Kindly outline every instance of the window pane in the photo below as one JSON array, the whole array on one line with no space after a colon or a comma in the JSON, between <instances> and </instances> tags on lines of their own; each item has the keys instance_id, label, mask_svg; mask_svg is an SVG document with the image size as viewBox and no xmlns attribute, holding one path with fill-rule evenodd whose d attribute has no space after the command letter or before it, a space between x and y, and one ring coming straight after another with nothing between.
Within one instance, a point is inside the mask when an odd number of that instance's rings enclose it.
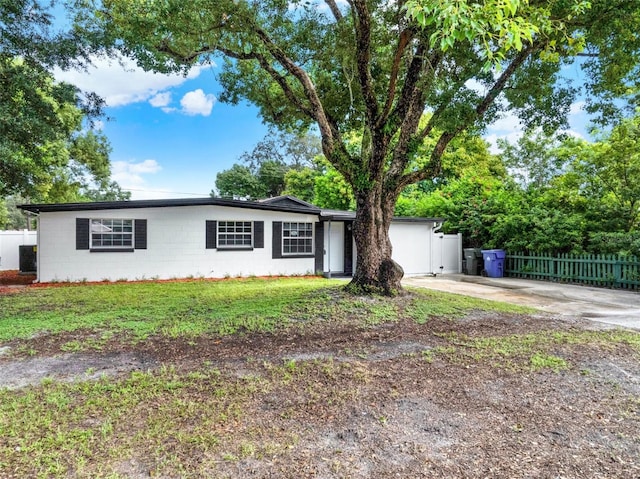
<instances>
[{"instance_id":1,"label":"window pane","mask_svg":"<svg viewBox=\"0 0 640 479\"><path fill-rule=\"evenodd\" d=\"M313 254L313 223L305 223L283 222L283 249L282 247L283 254Z\"/></svg>"},{"instance_id":2,"label":"window pane","mask_svg":"<svg viewBox=\"0 0 640 479\"><path fill-rule=\"evenodd\" d=\"M252 244L252 222L248 221L220 221L218 224L218 247L238 247L251 248Z\"/></svg>"},{"instance_id":3,"label":"window pane","mask_svg":"<svg viewBox=\"0 0 640 479\"><path fill-rule=\"evenodd\" d=\"M91 247L98 248L104 247L107 248L113 247L118 248L132 247L133 243L133 220L115 219L93 219L91 222Z\"/></svg>"}]
</instances>

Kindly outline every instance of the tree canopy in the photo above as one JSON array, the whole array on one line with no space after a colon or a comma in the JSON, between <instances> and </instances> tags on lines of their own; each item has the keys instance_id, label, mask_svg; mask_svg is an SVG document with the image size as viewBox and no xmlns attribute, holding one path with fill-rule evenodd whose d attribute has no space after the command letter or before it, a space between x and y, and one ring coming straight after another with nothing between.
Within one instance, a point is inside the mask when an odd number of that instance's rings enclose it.
<instances>
[{"instance_id":1,"label":"tree canopy","mask_svg":"<svg viewBox=\"0 0 640 479\"><path fill-rule=\"evenodd\" d=\"M452 140L463 133L480 131L507 110L519 116L527 125L551 131L566 125L566 116L580 86L590 95L588 107L605 123L637 100L639 82L640 4L634 0L417 0L403 1L369 0L327 1L237 0L149 1L105 0L88 4L91 17L82 27L106 32L115 47L136 58L141 66L155 71L186 70L198 62L223 62L219 78L224 90L221 100L233 103L246 99L259 107L264 120L286 128L303 129L315 124L321 136L324 156L352 188L356 201L356 219L353 230L359 257L352 284L357 290L399 291L402 269L392 260L388 230L398 196L409 185L435 177L440 173L442 156ZM583 85L574 85L562 77L562 68L572 63L584 72ZM361 140L357 145L348 140L355 131ZM431 113L427 121L423 121L424 111ZM421 147L429 139L429 152Z\"/></svg>"},{"instance_id":2,"label":"tree canopy","mask_svg":"<svg viewBox=\"0 0 640 479\"><path fill-rule=\"evenodd\" d=\"M287 187L287 174L291 173L292 184L298 184L295 173L315 169L315 160L321 153L320 142L317 136L310 134L296 134L289 132L280 131L272 127L266 136L256 144L252 150L244 152L239 158L243 164L237 163L230 168L219 173L216 178L216 191L212 191L212 196L218 196L234 198L259 199L281 195ZM301 198L311 201L303 191L301 195L295 194ZM290 190L287 194L292 194Z\"/></svg>"},{"instance_id":3,"label":"tree canopy","mask_svg":"<svg viewBox=\"0 0 640 479\"><path fill-rule=\"evenodd\" d=\"M91 94L82 94L72 85L55 81L51 73L53 66L66 68L85 64L93 47L89 39L73 29L63 32L54 30L49 7L36 0L17 0L13 1L0 1L0 198L17 194L40 201L76 201L83 199L106 197L129 198L110 178L109 145L104 135L91 129L91 120L100 113L101 101Z\"/></svg>"},{"instance_id":4,"label":"tree canopy","mask_svg":"<svg viewBox=\"0 0 640 479\"><path fill-rule=\"evenodd\" d=\"M451 176L431 190L414 189L400 197L395 210L400 214L445 217L444 232L462 232L465 246L484 248L502 248L514 253L521 252L553 254L565 253L628 254L640 256L639 200L640 162L637 145L640 113L624 119L593 142L567 136L547 135L540 131L529 131L515 144L501 143L502 152L494 159L504 162L508 169L501 174L471 164L457 176Z\"/></svg>"}]
</instances>

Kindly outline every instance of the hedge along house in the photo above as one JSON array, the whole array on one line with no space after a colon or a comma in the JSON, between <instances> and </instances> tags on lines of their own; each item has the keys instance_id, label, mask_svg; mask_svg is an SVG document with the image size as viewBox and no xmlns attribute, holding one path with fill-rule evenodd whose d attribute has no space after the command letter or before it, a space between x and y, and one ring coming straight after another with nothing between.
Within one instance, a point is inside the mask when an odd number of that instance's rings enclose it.
<instances>
[{"instance_id":1,"label":"hedge along house","mask_svg":"<svg viewBox=\"0 0 640 479\"><path fill-rule=\"evenodd\" d=\"M354 272L357 258L351 230L355 212L324 210L293 197L283 196L255 202L212 198L122 201L108 202L23 205L19 207L38 215L37 261L39 282L64 281L108 281L197 277L216 278L242 276L323 274L349 276ZM392 224L390 232L395 258L408 275L458 272L461 264L461 237L446 247L450 266L445 268L437 258L438 240L445 236L434 232L443 222L439 218L397 218Z\"/></svg>"}]
</instances>

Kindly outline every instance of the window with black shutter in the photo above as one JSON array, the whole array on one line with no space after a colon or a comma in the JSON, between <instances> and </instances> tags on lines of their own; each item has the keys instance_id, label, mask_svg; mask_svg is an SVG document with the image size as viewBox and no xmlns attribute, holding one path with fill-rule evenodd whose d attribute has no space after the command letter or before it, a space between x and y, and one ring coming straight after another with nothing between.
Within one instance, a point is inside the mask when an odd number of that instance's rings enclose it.
<instances>
[{"instance_id":1,"label":"window with black shutter","mask_svg":"<svg viewBox=\"0 0 640 479\"><path fill-rule=\"evenodd\" d=\"M100 218L76 218L76 250L89 250L92 252L132 252L136 249L147 249L147 219L142 219Z\"/></svg>"}]
</instances>

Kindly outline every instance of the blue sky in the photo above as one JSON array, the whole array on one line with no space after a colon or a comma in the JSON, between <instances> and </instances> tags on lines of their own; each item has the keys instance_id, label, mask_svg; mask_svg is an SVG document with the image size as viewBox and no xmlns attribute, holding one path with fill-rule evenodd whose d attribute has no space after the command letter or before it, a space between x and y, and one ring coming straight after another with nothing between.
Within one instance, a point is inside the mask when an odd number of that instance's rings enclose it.
<instances>
[{"instance_id":1,"label":"blue sky","mask_svg":"<svg viewBox=\"0 0 640 479\"><path fill-rule=\"evenodd\" d=\"M267 129L259 117L257 108L247 104L232 106L216 101L222 89L215 80L216 66L193 68L186 78L180 75L162 75L141 71L131 60L123 60L123 65L114 60L96 59L93 66L85 72L54 72L57 79L67 81L86 91L95 91L107 101L106 115L111 118L100 123L113 148L111 156L113 177L123 188L132 191L132 199L176 198L208 195L215 185L216 174L234 164L243 152L250 150L265 136ZM517 118L507 116L493 124L484 137L493 145L498 137L515 141L522 134ZM572 134L586 138L586 117L580 102L573 105L570 120ZM575 78L578 70L567 73Z\"/></svg>"},{"instance_id":2,"label":"blue sky","mask_svg":"<svg viewBox=\"0 0 640 479\"><path fill-rule=\"evenodd\" d=\"M54 72L57 79L67 81L86 91L95 91L107 101L106 119L99 124L112 145L111 161L114 179L124 188L131 190L133 199L203 196L207 196L215 185L216 174L232 165L244 151L250 149L265 136L267 129L259 118L257 109L247 104L234 106L217 102L220 89L215 80L214 67L193 69L186 78L179 75L163 75L145 72L135 66L133 62L125 60L124 66L113 60L97 59L87 72Z\"/></svg>"}]
</instances>

